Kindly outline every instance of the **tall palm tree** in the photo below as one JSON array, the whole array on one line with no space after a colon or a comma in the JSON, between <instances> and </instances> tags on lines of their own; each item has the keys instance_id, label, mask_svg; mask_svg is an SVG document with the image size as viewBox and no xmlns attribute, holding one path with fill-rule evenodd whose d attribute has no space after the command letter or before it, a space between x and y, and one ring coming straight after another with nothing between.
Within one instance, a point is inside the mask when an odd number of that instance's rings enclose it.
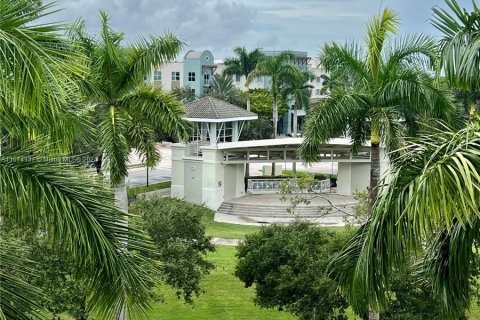
<instances>
[{"instance_id":1,"label":"tall palm tree","mask_svg":"<svg viewBox=\"0 0 480 320\"><path fill-rule=\"evenodd\" d=\"M247 51L245 47L237 47L233 50L237 57L233 58L226 58L225 63L226 69L222 72L228 75L234 75L243 76L247 79L252 71L256 68L256 66L263 54L258 47L250 52ZM249 83L250 82L246 81L245 85L247 101L247 111L250 111L250 100Z\"/></svg>"},{"instance_id":2,"label":"tall palm tree","mask_svg":"<svg viewBox=\"0 0 480 320\"><path fill-rule=\"evenodd\" d=\"M365 49L353 42L342 45L332 43L325 45L320 54L320 61L334 79L343 83L342 89L333 91L326 101L311 110L307 119L304 131L305 140L300 149L301 157L309 162L319 161L318 150L328 139L337 137L344 133L351 137L352 148L354 152L369 139L371 144L370 197L370 210L373 206L380 177L380 143L384 144L388 150L396 150L401 144L405 134L414 135L418 129L417 120L432 117L445 117L454 107L445 92L436 87L429 71L424 70L423 66L434 62L437 56L436 40L424 35L407 36L390 44L386 43L398 30L399 20L396 14L387 8L382 13L372 18L368 24Z\"/></svg>"},{"instance_id":3,"label":"tall palm tree","mask_svg":"<svg viewBox=\"0 0 480 320\"><path fill-rule=\"evenodd\" d=\"M143 79L153 65L157 66L176 57L184 43L171 34L167 34L163 37L150 36L149 39L141 38L128 47L122 47L123 33L113 31L108 24L108 15L101 11L101 29L97 40L85 34L83 21L79 21L71 33L74 39L82 43L85 54L90 58L88 75L83 86L86 101L96 112L96 117L99 121L97 136L101 152L99 156L108 169L112 186L117 188L116 196L120 206L124 211L128 210L125 179L128 174L127 169L128 158L131 148L136 148L148 167L153 167L161 158L155 146L155 129L186 140L188 133L188 123L181 118L185 113L183 106L173 95L162 92L160 88L143 85Z\"/></svg>"},{"instance_id":4,"label":"tall palm tree","mask_svg":"<svg viewBox=\"0 0 480 320\"><path fill-rule=\"evenodd\" d=\"M38 19L53 13L51 4L42 5L40 1L20 0L0 0L0 132L0 233L4 232L6 220L18 227L31 228L57 245L66 253L65 259L71 259L78 273L88 277L90 291L89 308L101 318L112 317L125 307L130 312L140 312L147 307L150 293L148 271L140 267L142 259L126 249L123 243L128 238L128 246L137 250L148 250L149 246L142 233L123 225L118 225L116 221L126 215L115 206L111 192L76 166L59 160L60 152L69 151L79 125L89 126L84 120L77 81L85 75L87 58L79 52L77 44L64 38L65 26L53 23L39 23ZM41 292L23 280L22 274L30 271L21 252L28 249L0 238L0 319L17 319L44 318L45 314L35 302Z\"/></svg>"},{"instance_id":5,"label":"tall palm tree","mask_svg":"<svg viewBox=\"0 0 480 320\"><path fill-rule=\"evenodd\" d=\"M298 118L297 111L298 111L298 107L302 108L308 106L311 93L313 87L311 84L307 83L315 78L313 74L307 71L302 71L298 70L297 74L285 80L283 84L280 89L281 97L286 101L290 100L293 101L294 112L293 123L293 133L296 138L298 131L298 126L297 122Z\"/></svg>"},{"instance_id":6,"label":"tall palm tree","mask_svg":"<svg viewBox=\"0 0 480 320\"><path fill-rule=\"evenodd\" d=\"M435 293L443 303L444 311L447 319L458 319L470 305L470 283L473 265L473 253L478 251L480 219L480 121L476 115L466 127L460 131L445 127L408 142L401 157L392 160L388 184L382 186L370 219L360 229L336 260L332 264L333 272L354 304L362 304L366 301L380 309L385 307L392 272L418 251L426 251L426 257L417 261L416 265L421 273L431 284ZM450 28L445 28L446 38L454 44L443 43L443 60L447 66L446 71L452 85L462 88L478 88L478 80L461 71L478 69L477 61L473 59L462 60L461 55L467 51L444 49L471 45L451 36ZM437 16L433 23L438 27L440 18L455 25L452 15L435 8L434 12ZM475 14L460 10L455 1L447 1L455 15L474 18ZM458 63L469 63L457 69ZM462 23L473 22L469 19L462 19ZM478 13L478 8L474 5L474 10Z\"/></svg>"},{"instance_id":7,"label":"tall palm tree","mask_svg":"<svg viewBox=\"0 0 480 320\"><path fill-rule=\"evenodd\" d=\"M273 132L272 137L277 138L278 114L278 99L280 96L280 90L282 85L287 81L297 76L299 69L292 64L296 56L292 52L284 51L275 56L263 57L259 62L256 67L249 75L246 82L249 83L256 77L267 76L271 78L270 89L273 99Z\"/></svg>"}]
</instances>

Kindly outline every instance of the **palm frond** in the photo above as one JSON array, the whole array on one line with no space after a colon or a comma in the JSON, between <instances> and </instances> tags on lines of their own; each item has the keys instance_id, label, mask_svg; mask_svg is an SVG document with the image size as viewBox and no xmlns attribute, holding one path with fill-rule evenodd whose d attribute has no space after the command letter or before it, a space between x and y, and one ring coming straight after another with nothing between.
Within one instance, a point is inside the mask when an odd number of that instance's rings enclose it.
<instances>
[{"instance_id":1,"label":"palm frond","mask_svg":"<svg viewBox=\"0 0 480 320\"><path fill-rule=\"evenodd\" d=\"M420 139L413 139L403 150L400 157L392 165L390 181L380 189L372 217L369 219L366 240L355 240L362 251L358 256L351 255L347 249L344 256L351 269L336 269L343 286L351 295L352 299L365 295L371 305L381 308L386 306L389 280L393 267L402 265L411 253L424 247L425 241L433 234L439 234L428 250L431 252L423 264L423 268L434 284L435 293L443 301L447 316L452 319L457 319L467 304L468 294L459 291L469 292L463 272L469 273L467 266L472 248L472 235L470 229L477 230L480 213L480 143L479 124L470 124L467 128L457 132L452 132L444 128ZM364 300L353 301L351 303L360 303Z\"/></svg>"},{"instance_id":2,"label":"palm frond","mask_svg":"<svg viewBox=\"0 0 480 320\"><path fill-rule=\"evenodd\" d=\"M89 285L91 289L90 308L102 318L109 318L117 314L125 304L132 315L141 313L148 308L149 288L149 272L138 265L144 260L134 254L130 250L151 250L151 246L143 232L118 223L118 219L125 219L128 215L115 207L112 192L80 171L75 166L57 161L37 152L36 147L32 147L18 150L3 149L0 158L0 213L18 226L27 226L45 233L54 243L59 245L76 263L77 273L86 275L90 280ZM128 238L128 251L125 246Z\"/></svg>"},{"instance_id":3,"label":"palm frond","mask_svg":"<svg viewBox=\"0 0 480 320\"><path fill-rule=\"evenodd\" d=\"M112 105L107 106L102 106L100 112L102 119L99 126L99 142L101 150L105 153L105 159L104 164L108 169L110 176L110 181L113 186L117 185L128 175L127 166L130 149L127 138L127 114L125 110L120 110Z\"/></svg>"},{"instance_id":4,"label":"palm frond","mask_svg":"<svg viewBox=\"0 0 480 320\"><path fill-rule=\"evenodd\" d=\"M480 79L478 72L480 65L480 20L479 9L473 1L473 12L469 12L465 9L461 8L457 1L453 0L445 0L450 11L437 7L433 8L434 14L431 20L433 26L442 32L444 36L441 41L442 58L443 66L446 76L450 83L458 87L469 90L477 90L480 86Z\"/></svg>"},{"instance_id":5,"label":"palm frond","mask_svg":"<svg viewBox=\"0 0 480 320\"><path fill-rule=\"evenodd\" d=\"M158 67L167 62L174 60L185 44L182 40L178 39L173 33L167 33L163 36L151 36L148 38L140 38L131 43L127 51L128 55L127 71L121 85L122 88L127 91L134 88L142 83L145 75L151 72L152 65Z\"/></svg>"},{"instance_id":6,"label":"palm frond","mask_svg":"<svg viewBox=\"0 0 480 320\"><path fill-rule=\"evenodd\" d=\"M319 59L323 67L332 74L332 77L337 80L359 83L366 83L370 78L367 64L363 56L363 52L360 46L353 41L342 46L337 43L333 43L327 44L323 47L319 56Z\"/></svg>"},{"instance_id":7,"label":"palm frond","mask_svg":"<svg viewBox=\"0 0 480 320\"><path fill-rule=\"evenodd\" d=\"M137 89L137 91L123 97L119 104L130 113L139 114L154 128L165 133L175 136L182 140L187 140L190 130L190 125L188 121L184 120L185 110L182 104L176 99L174 95L165 92L158 88L147 86L142 86Z\"/></svg>"},{"instance_id":8,"label":"palm frond","mask_svg":"<svg viewBox=\"0 0 480 320\"><path fill-rule=\"evenodd\" d=\"M347 130L352 129L347 127L350 119L357 119L363 115L362 123L368 115L367 111L369 106L369 102L367 97L360 95L342 93L331 97L324 102L313 108L311 108L305 125L304 135L305 139L299 150L300 157L307 162L314 162L319 160L319 151L322 145L326 143L330 138L339 136ZM367 136L353 133L353 137L360 137L354 140L357 145L365 142Z\"/></svg>"},{"instance_id":9,"label":"palm frond","mask_svg":"<svg viewBox=\"0 0 480 320\"><path fill-rule=\"evenodd\" d=\"M3 299L0 299L0 318L6 319L23 320L29 320L32 316L38 319L46 318L42 313L42 307L35 302L45 298L39 289L24 280L28 276L35 272L31 262L26 258L29 248L18 241L2 237L0 240L0 295Z\"/></svg>"},{"instance_id":10,"label":"palm frond","mask_svg":"<svg viewBox=\"0 0 480 320\"><path fill-rule=\"evenodd\" d=\"M367 25L367 31L366 40L368 51L368 64L373 76L373 81L377 81L379 75L382 62L382 54L385 43L392 35L397 33L399 27L400 21L396 13L386 7L382 13L377 16L374 16Z\"/></svg>"}]
</instances>

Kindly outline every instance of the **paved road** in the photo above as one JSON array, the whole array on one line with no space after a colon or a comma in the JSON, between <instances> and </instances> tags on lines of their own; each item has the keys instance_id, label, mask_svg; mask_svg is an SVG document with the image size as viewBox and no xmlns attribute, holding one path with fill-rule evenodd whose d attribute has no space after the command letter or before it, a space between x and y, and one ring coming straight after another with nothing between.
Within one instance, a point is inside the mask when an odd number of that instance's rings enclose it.
<instances>
[{"instance_id":1,"label":"paved road","mask_svg":"<svg viewBox=\"0 0 480 320\"><path fill-rule=\"evenodd\" d=\"M127 180L129 185L132 186L147 185L147 168L133 168L128 170L129 174ZM172 170L168 169L157 168L149 171L148 178L149 184L157 183L171 180L171 171Z\"/></svg>"},{"instance_id":2,"label":"paved road","mask_svg":"<svg viewBox=\"0 0 480 320\"><path fill-rule=\"evenodd\" d=\"M158 147L161 154L161 160L155 169L149 170L149 184L157 183L171 180L171 150L169 144L165 144ZM140 168L132 168L128 170L129 174L127 181L130 186L146 185L147 175L147 170L144 166ZM130 156L130 164L138 164L142 162L133 152Z\"/></svg>"}]
</instances>

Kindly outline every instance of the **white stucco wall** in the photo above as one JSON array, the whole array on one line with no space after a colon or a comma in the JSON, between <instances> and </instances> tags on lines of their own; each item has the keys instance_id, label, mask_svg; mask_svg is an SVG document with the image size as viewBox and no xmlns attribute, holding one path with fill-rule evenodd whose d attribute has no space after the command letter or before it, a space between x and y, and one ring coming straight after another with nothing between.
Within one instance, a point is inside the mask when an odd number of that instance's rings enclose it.
<instances>
[{"instance_id":1,"label":"white stucco wall","mask_svg":"<svg viewBox=\"0 0 480 320\"><path fill-rule=\"evenodd\" d=\"M164 64L159 67L153 67L152 65L151 71L147 78L146 82L150 84L159 85L166 91L172 91L172 85L175 85L175 83L178 83L178 87L183 87L183 79L184 75L183 68L183 62L169 62ZM155 70L161 71L162 77L161 82L154 81L153 74ZM172 72L180 72L180 80L178 81L172 82Z\"/></svg>"}]
</instances>

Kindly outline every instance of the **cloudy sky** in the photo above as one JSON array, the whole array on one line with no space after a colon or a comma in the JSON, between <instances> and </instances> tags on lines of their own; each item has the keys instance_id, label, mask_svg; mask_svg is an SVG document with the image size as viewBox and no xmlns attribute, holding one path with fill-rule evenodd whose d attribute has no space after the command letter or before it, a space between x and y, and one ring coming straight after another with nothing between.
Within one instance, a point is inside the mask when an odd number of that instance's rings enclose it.
<instances>
[{"instance_id":1,"label":"cloudy sky","mask_svg":"<svg viewBox=\"0 0 480 320\"><path fill-rule=\"evenodd\" d=\"M153 34L159 35L168 30L173 32L188 44L187 49L211 49L216 60L231 56L232 48L236 46L245 46L249 49L259 47L269 50L292 50L307 51L312 58L317 55L320 47L327 41L344 41L350 39L362 39L365 22L381 8L387 6L397 11L402 19L401 32L424 32L436 35L436 31L428 22L432 12L431 8L437 5L445 8L444 0L283 0L59 0L57 6L64 9L50 18L56 21L72 21L78 17L85 18L88 30L95 33L99 24L98 10L103 9L110 15L112 28L125 32L127 41L139 36ZM471 0L458 0L463 5L471 8Z\"/></svg>"}]
</instances>

